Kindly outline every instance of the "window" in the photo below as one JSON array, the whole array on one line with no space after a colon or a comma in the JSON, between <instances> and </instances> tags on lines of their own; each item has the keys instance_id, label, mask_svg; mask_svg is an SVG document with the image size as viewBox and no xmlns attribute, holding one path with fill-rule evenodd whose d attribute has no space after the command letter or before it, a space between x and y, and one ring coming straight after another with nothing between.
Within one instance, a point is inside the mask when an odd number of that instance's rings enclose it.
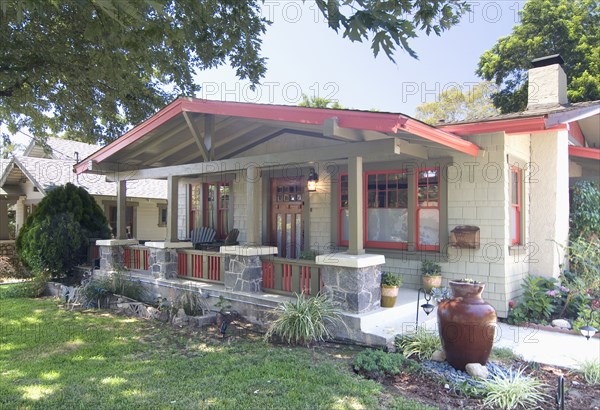
<instances>
[{"instance_id":1,"label":"window","mask_svg":"<svg viewBox=\"0 0 600 410\"><path fill-rule=\"evenodd\" d=\"M230 230L229 221L230 185L226 182L213 183L195 184L190 185L190 229L205 226L215 229L217 239L224 239Z\"/></svg>"},{"instance_id":2,"label":"window","mask_svg":"<svg viewBox=\"0 0 600 410\"><path fill-rule=\"evenodd\" d=\"M521 189L521 169L515 166L511 166L509 187L510 191L510 237L511 245L518 245L522 244L521 237L522 224L521 213L522 204Z\"/></svg>"},{"instance_id":3,"label":"window","mask_svg":"<svg viewBox=\"0 0 600 410\"><path fill-rule=\"evenodd\" d=\"M159 204L157 205L158 209L158 226L161 227L167 226L167 205L165 204Z\"/></svg>"},{"instance_id":4,"label":"window","mask_svg":"<svg viewBox=\"0 0 600 410\"><path fill-rule=\"evenodd\" d=\"M410 175L406 170L380 171L369 171L364 173L364 206L365 210L364 223L365 246L373 248L394 249L409 249L409 243L414 241L416 250L439 251L440 233L439 168L417 169L416 175ZM338 191L338 244L347 247L349 232L348 195L348 174L341 174L339 178Z\"/></svg>"},{"instance_id":5,"label":"window","mask_svg":"<svg viewBox=\"0 0 600 410\"><path fill-rule=\"evenodd\" d=\"M385 171L381 172L365 172L366 190L366 216L365 245L372 247L407 249L408 239L408 179L405 171Z\"/></svg>"}]
</instances>

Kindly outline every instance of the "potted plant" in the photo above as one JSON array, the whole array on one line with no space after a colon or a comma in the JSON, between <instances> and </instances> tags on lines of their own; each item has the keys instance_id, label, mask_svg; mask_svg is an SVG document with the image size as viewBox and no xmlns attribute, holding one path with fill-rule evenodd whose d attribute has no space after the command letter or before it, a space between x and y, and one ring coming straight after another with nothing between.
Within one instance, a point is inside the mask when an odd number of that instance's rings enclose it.
<instances>
[{"instance_id":1,"label":"potted plant","mask_svg":"<svg viewBox=\"0 0 600 410\"><path fill-rule=\"evenodd\" d=\"M422 280L423 288L427 293L431 293L432 289L441 287L442 282L441 267L439 264L431 261L423 261L421 266Z\"/></svg>"},{"instance_id":2,"label":"potted plant","mask_svg":"<svg viewBox=\"0 0 600 410\"><path fill-rule=\"evenodd\" d=\"M438 328L448 363L458 370L464 370L467 363L478 363L485 365L492 349L496 326L497 317L495 309L481 298L485 284L471 279L463 279L456 281L449 282L454 298L440 301L438 305Z\"/></svg>"},{"instance_id":3,"label":"potted plant","mask_svg":"<svg viewBox=\"0 0 600 410\"><path fill-rule=\"evenodd\" d=\"M399 288L402 283L402 278L400 275L396 275L390 272L386 272L382 274L381 289L381 307L394 307L397 299L398 293Z\"/></svg>"}]
</instances>

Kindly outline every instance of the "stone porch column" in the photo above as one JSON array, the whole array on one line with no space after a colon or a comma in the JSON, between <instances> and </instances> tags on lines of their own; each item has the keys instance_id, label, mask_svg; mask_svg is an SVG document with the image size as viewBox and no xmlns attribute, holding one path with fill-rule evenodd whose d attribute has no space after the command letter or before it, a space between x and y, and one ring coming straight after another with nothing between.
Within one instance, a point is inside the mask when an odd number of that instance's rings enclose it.
<instances>
[{"instance_id":1,"label":"stone porch column","mask_svg":"<svg viewBox=\"0 0 600 410\"><path fill-rule=\"evenodd\" d=\"M139 241L132 239L111 239L107 240L97 240L95 245L99 246L100 260L100 270L112 272L124 269L124 250L126 246L133 245L137 245Z\"/></svg>"},{"instance_id":2,"label":"stone porch column","mask_svg":"<svg viewBox=\"0 0 600 410\"><path fill-rule=\"evenodd\" d=\"M190 242L146 242L145 245L149 250L149 271L156 279L169 279L176 278L178 274L178 249L192 249L194 245Z\"/></svg>"},{"instance_id":3,"label":"stone porch column","mask_svg":"<svg viewBox=\"0 0 600 410\"><path fill-rule=\"evenodd\" d=\"M221 246L220 253L225 254L225 262L224 285L226 290L242 292L255 293L262 292L262 267L261 256L277 254L277 248L266 246Z\"/></svg>"},{"instance_id":4,"label":"stone porch column","mask_svg":"<svg viewBox=\"0 0 600 410\"><path fill-rule=\"evenodd\" d=\"M327 295L345 311L351 313L363 313L380 307L381 291L381 267L385 262L385 256L373 254L352 255L348 253L335 253L326 255L320 255L316 257L316 263L322 266L323 293Z\"/></svg>"}]
</instances>

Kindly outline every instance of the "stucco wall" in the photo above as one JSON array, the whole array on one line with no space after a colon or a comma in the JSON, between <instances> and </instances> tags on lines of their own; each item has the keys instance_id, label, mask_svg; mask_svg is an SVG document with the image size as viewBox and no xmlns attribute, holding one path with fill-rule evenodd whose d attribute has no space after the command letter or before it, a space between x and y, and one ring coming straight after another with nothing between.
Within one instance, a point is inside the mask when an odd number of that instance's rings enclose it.
<instances>
[{"instance_id":1,"label":"stucco wall","mask_svg":"<svg viewBox=\"0 0 600 410\"><path fill-rule=\"evenodd\" d=\"M536 244L538 251L535 257L535 262L530 265L530 273L551 277L557 277L560 272L559 265L564 262L564 251L558 244L567 244L568 234L568 216L569 212L568 189L569 179L568 146L568 136L566 131L533 134L531 138L532 146L532 162L539 166L539 172L535 182L531 183L531 241Z\"/></svg>"}]
</instances>

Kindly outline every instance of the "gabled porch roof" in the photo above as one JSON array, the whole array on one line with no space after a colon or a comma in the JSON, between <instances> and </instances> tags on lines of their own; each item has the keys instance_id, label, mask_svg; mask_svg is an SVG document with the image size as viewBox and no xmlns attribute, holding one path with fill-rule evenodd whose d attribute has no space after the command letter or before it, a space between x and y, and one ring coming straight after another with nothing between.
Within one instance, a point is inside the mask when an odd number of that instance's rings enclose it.
<instances>
[{"instance_id":1,"label":"gabled porch roof","mask_svg":"<svg viewBox=\"0 0 600 410\"><path fill-rule=\"evenodd\" d=\"M346 143L361 143L398 137L401 154L427 159L429 150L449 149L475 156L480 149L476 145L453 134L433 127L402 114L349 110L320 109L292 106L284 106L203 100L191 98L179 98L142 123L112 143L86 158L75 166L76 173L127 171L202 163L244 157L255 147L281 136L289 135L318 140L320 145L334 146Z\"/></svg>"}]
</instances>

